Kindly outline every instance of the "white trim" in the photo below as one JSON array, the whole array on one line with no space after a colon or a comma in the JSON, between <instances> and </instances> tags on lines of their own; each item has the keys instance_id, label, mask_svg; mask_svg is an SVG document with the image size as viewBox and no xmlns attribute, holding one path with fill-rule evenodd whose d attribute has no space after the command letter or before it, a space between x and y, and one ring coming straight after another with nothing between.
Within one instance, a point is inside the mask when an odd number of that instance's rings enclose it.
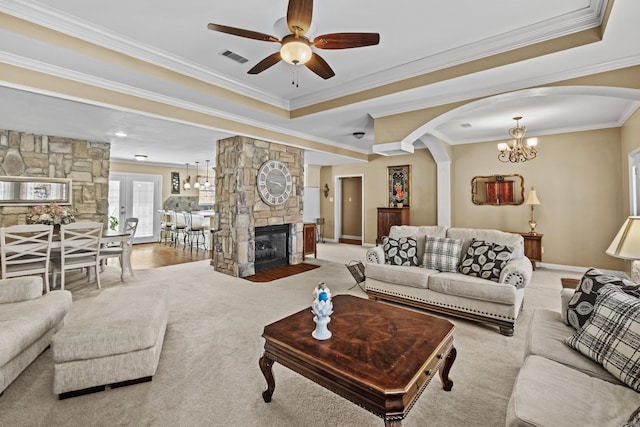
<instances>
[{"instance_id":1,"label":"white trim","mask_svg":"<svg viewBox=\"0 0 640 427\"><path fill-rule=\"evenodd\" d=\"M395 67L367 76L363 76L327 90L323 90L288 101L258 88L246 84L233 81L231 77L212 72L195 63L186 60L174 54L157 49L99 27L93 24L39 3L28 3L3 1L3 11L12 15L144 61L270 104L291 110L301 108L405 79L497 54L595 27L601 24L605 13L607 0L591 0L587 6L569 13L463 46L423 58L402 66Z\"/></svg>"},{"instance_id":2,"label":"white trim","mask_svg":"<svg viewBox=\"0 0 640 427\"><path fill-rule=\"evenodd\" d=\"M537 268L543 268L553 270L564 270L583 274L591 267L585 267L566 265L558 264L544 263L538 262L536 264ZM598 268L602 273L609 274L625 278L630 280L630 279L627 273L622 271L616 270L611 270Z\"/></svg>"},{"instance_id":3,"label":"white trim","mask_svg":"<svg viewBox=\"0 0 640 427\"><path fill-rule=\"evenodd\" d=\"M362 199L361 204L361 239L364 243L365 235L365 179L364 174L350 174L346 175L335 175L334 180L334 239L331 240L338 243L342 232L342 206L341 197L342 191L341 178L360 177L361 179L361 195Z\"/></svg>"}]
</instances>

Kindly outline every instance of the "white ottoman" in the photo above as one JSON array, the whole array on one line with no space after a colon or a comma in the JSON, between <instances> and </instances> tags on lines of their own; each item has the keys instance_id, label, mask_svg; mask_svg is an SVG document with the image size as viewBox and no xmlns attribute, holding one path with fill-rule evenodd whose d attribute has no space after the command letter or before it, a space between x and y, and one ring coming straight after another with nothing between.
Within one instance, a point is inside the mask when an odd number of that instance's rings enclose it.
<instances>
[{"instance_id":1,"label":"white ottoman","mask_svg":"<svg viewBox=\"0 0 640 427\"><path fill-rule=\"evenodd\" d=\"M54 364L54 379L53 390L61 399L104 390L106 385L117 387L151 380L156 371L162 347L168 319L168 286L146 285L144 286L118 287L106 289L94 299L86 309L78 313L70 313L64 327L53 336L51 346Z\"/></svg>"}]
</instances>

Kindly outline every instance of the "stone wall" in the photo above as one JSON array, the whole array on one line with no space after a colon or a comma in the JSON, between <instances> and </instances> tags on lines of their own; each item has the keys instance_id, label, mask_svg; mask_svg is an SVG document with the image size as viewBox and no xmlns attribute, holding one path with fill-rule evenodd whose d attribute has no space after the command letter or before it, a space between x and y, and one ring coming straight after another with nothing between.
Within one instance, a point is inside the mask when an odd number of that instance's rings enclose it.
<instances>
[{"instance_id":1,"label":"stone wall","mask_svg":"<svg viewBox=\"0 0 640 427\"><path fill-rule=\"evenodd\" d=\"M289 264L300 264L303 259L303 193L304 153L302 149L240 136L237 136L218 141L217 150L216 183L216 202L214 207L219 223L219 228L215 235L215 251L212 263L217 271L237 277L245 277L255 274L254 264L255 258L255 227L283 224L291 224ZM284 205L270 206L262 201L256 188L256 177L258 169L266 160L279 160L286 164L290 171L293 180L292 195Z\"/></svg>"},{"instance_id":2,"label":"stone wall","mask_svg":"<svg viewBox=\"0 0 640 427\"><path fill-rule=\"evenodd\" d=\"M60 137L40 135L0 129L0 175L5 176L68 178L72 180L72 202L71 207L75 214L76 220L96 221L106 223L108 210L108 185L110 161L110 144ZM26 214L31 210L31 206L1 206L0 211L0 226L6 226L26 223Z\"/></svg>"}]
</instances>

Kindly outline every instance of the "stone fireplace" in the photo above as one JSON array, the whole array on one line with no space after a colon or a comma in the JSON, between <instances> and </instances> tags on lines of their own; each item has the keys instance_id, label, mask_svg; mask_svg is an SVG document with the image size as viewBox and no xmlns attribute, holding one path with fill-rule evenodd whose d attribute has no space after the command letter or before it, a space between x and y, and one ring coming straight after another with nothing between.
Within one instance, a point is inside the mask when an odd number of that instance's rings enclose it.
<instances>
[{"instance_id":1,"label":"stone fireplace","mask_svg":"<svg viewBox=\"0 0 640 427\"><path fill-rule=\"evenodd\" d=\"M298 264L303 260L303 172L304 153L302 149L240 136L236 136L218 141L217 146L216 179L216 202L214 208L217 217L218 229L214 235L214 253L212 264L217 271L237 277L244 277L252 275L257 271L272 268L271 259L276 251L281 263ZM256 177L258 169L266 160L279 160L287 165L293 179L292 194L288 201L282 205L270 206L262 201L256 187ZM274 247L273 242L265 243L261 227L272 232L274 226L280 226L286 233L279 232L279 239L286 238L286 245L282 245L279 249Z\"/></svg>"}]
</instances>

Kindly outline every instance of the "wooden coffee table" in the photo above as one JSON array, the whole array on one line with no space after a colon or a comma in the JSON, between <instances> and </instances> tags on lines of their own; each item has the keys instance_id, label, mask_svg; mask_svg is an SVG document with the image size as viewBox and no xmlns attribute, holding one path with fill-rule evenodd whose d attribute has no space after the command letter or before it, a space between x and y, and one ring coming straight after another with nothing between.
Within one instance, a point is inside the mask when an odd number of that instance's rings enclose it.
<instances>
[{"instance_id":1,"label":"wooden coffee table","mask_svg":"<svg viewBox=\"0 0 640 427\"><path fill-rule=\"evenodd\" d=\"M310 336L315 327L310 307L276 322L266 326L262 335L265 339L264 353L259 362L260 368L267 381L267 387L263 394L264 401L270 403L275 387L272 365L277 362L383 418L386 426L400 426L401 422L438 370L444 390L450 391L453 385L448 373L456 357L456 350L453 344L453 333L455 326L447 320L402 308L347 295L340 295L333 298L334 311L329 326L333 336L324 342Z\"/></svg>"}]
</instances>

